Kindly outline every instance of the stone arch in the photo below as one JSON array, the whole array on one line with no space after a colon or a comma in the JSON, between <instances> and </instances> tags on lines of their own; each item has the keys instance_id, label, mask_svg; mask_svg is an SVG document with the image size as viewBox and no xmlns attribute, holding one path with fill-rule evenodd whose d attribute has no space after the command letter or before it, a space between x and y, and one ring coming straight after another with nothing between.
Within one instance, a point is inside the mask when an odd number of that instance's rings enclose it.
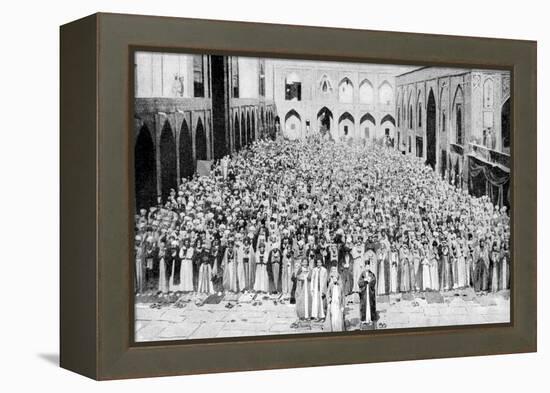
<instances>
[{"instance_id":1,"label":"stone arch","mask_svg":"<svg viewBox=\"0 0 550 393\"><path fill-rule=\"evenodd\" d=\"M393 103L393 88L391 84L386 80L385 80L379 85L378 90L378 99L380 104L385 105L392 105Z\"/></svg>"},{"instance_id":2,"label":"stone arch","mask_svg":"<svg viewBox=\"0 0 550 393\"><path fill-rule=\"evenodd\" d=\"M361 127L360 137L366 139L371 139L375 136L374 134L375 130L376 122L375 118L369 113L366 113L361 117L360 122L360 129Z\"/></svg>"},{"instance_id":3,"label":"stone arch","mask_svg":"<svg viewBox=\"0 0 550 393\"><path fill-rule=\"evenodd\" d=\"M436 122L436 103L434 94L432 89L430 88L427 105L426 124L426 164L431 166L435 171L436 161L437 145Z\"/></svg>"},{"instance_id":4,"label":"stone arch","mask_svg":"<svg viewBox=\"0 0 550 393\"><path fill-rule=\"evenodd\" d=\"M161 193L163 201L166 201L170 194L171 189L176 190L177 188L177 178L176 145L174 135L170 124L167 119L164 123L161 133L160 140L160 153L161 175Z\"/></svg>"},{"instance_id":5,"label":"stone arch","mask_svg":"<svg viewBox=\"0 0 550 393\"><path fill-rule=\"evenodd\" d=\"M340 82L338 87L339 91L339 101L343 103L352 103L353 101L353 92L354 88L353 84L349 78L348 77L344 77Z\"/></svg>"},{"instance_id":6,"label":"stone arch","mask_svg":"<svg viewBox=\"0 0 550 393\"><path fill-rule=\"evenodd\" d=\"M234 118L234 147L235 151L236 151L240 150L241 146L241 141L240 126L238 113L235 113Z\"/></svg>"},{"instance_id":7,"label":"stone arch","mask_svg":"<svg viewBox=\"0 0 550 393\"><path fill-rule=\"evenodd\" d=\"M318 124L318 128L321 133L323 133L330 130L333 119L333 113L325 106L318 111L317 116Z\"/></svg>"},{"instance_id":8,"label":"stone arch","mask_svg":"<svg viewBox=\"0 0 550 393\"><path fill-rule=\"evenodd\" d=\"M369 105L374 103L374 88L372 84L368 79L364 79L361 83L359 87L359 100L360 102L365 104L369 104Z\"/></svg>"},{"instance_id":9,"label":"stone arch","mask_svg":"<svg viewBox=\"0 0 550 393\"><path fill-rule=\"evenodd\" d=\"M355 136L355 121L353 116L348 112L344 112L339 118L338 120L339 128L339 136L342 137L351 137Z\"/></svg>"},{"instance_id":10,"label":"stone arch","mask_svg":"<svg viewBox=\"0 0 550 393\"><path fill-rule=\"evenodd\" d=\"M250 143L251 133L251 121L250 110L247 110L246 119L246 130L245 145L247 145Z\"/></svg>"},{"instance_id":11,"label":"stone arch","mask_svg":"<svg viewBox=\"0 0 550 393\"><path fill-rule=\"evenodd\" d=\"M139 130L134 149L134 165L136 209L148 208L156 204L156 169L155 146L150 131L145 123Z\"/></svg>"},{"instance_id":12,"label":"stone arch","mask_svg":"<svg viewBox=\"0 0 550 393\"><path fill-rule=\"evenodd\" d=\"M179 157L180 177L189 179L193 176L194 170L193 160L192 139L191 134L186 120L184 118L180 129L179 142Z\"/></svg>"},{"instance_id":13,"label":"stone arch","mask_svg":"<svg viewBox=\"0 0 550 393\"><path fill-rule=\"evenodd\" d=\"M195 148L196 160L207 160L207 142L206 133L203 124L202 120L199 116L195 132Z\"/></svg>"},{"instance_id":14,"label":"stone arch","mask_svg":"<svg viewBox=\"0 0 550 393\"><path fill-rule=\"evenodd\" d=\"M255 140L256 128L256 112L254 108L251 112L252 113L251 120L251 132L248 138L249 139L249 143L253 142Z\"/></svg>"},{"instance_id":15,"label":"stone arch","mask_svg":"<svg viewBox=\"0 0 550 393\"><path fill-rule=\"evenodd\" d=\"M298 139L301 135L301 117L299 113L293 109L290 109L285 116L285 135L290 139Z\"/></svg>"},{"instance_id":16,"label":"stone arch","mask_svg":"<svg viewBox=\"0 0 550 393\"><path fill-rule=\"evenodd\" d=\"M454 142L460 145L464 144L464 132L465 134L464 125L464 96L463 91L461 85L458 85L455 91L452 108L453 110L453 115L452 128L454 136Z\"/></svg>"}]
</instances>

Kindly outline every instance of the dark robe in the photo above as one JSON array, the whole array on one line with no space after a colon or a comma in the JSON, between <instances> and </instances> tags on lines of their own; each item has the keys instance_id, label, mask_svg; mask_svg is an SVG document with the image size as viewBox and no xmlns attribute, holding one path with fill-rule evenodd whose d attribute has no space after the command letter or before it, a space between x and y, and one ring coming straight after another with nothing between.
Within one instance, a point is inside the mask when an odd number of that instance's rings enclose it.
<instances>
[{"instance_id":1,"label":"dark robe","mask_svg":"<svg viewBox=\"0 0 550 393\"><path fill-rule=\"evenodd\" d=\"M352 270L353 264L353 258L350 251L346 251L341 252L338 269L341 279L342 285L343 295L346 296L352 293L353 285L353 274ZM346 262L346 257L348 258ZM345 265L347 261L347 266Z\"/></svg>"},{"instance_id":2,"label":"dark robe","mask_svg":"<svg viewBox=\"0 0 550 393\"><path fill-rule=\"evenodd\" d=\"M374 322L378 320L378 316L376 310L376 277L372 276L371 281L367 283L365 280L365 276L371 271L365 271L360 274L358 285L360 289L359 296L360 294L360 310L361 320L366 322L366 308L367 290L369 294L370 307L371 313L371 321Z\"/></svg>"},{"instance_id":3,"label":"dark robe","mask_svg":"<svg viewBox=\"0 0 550 393\"><path fill-rule=\"evenodd\" d=\"M212 251L210 256L211 256L212 269L216 269L216 274L212 276L211 280L213 284L214 290L217 292L223 292L223 267L222 265L223 253L220 248L217 252Z\"/></svg>"},{"instance_id":4,"label":"dark robe","mask_svg":"<svg viewBox=\"0 0 550 393\"><path fill-rule=\"evenodd\" d=\"M476 264L474 272L474 288L476 292L481 291L485 291L488 289L489 279L489 273L488 269L489 261L488 251L485 249L477 249L474 256L474 261L476 261Z\"/></svg>"},{"instance_id":5,"label":"dark robe","mask_svg":"<svg viewBox=\"0 0 550 393\"><path fill-rule=\"evenodd\" d=\"M281 288L282 284L281 280L282 272L281 265L282 259L282 255L281 250L277 248L270 251L268 258L267 266L267 270L269 281L269 293L277 293L281 292ZM274 271L276 270L278 271L278 277L275 279Z\"/></svg>"},{"instance_id":6,"label":"dark robe","mask_svg":"<svg viewBox=\"0 0 550 393\"><path fill-rule=\"evenodd\" d=\"M179 257L179 247L172 247L167 250L165 260L168 277L170 277L171 273L174 272L173 283L175 285L179 285L180 281L181 261Z\"/></svg>"}]
</instances>

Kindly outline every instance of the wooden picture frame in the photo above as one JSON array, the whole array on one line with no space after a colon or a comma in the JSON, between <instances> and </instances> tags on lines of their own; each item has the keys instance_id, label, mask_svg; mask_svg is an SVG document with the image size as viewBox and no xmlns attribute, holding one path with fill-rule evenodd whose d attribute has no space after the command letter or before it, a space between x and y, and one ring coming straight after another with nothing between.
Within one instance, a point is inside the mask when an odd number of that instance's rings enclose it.
<instances>
[{"instance_id":1,"label":"wooden picture frame","mask_svg":"<svg viewBox=\"0 0 550 393\"><path fill-rule=\"evenodd\" d=\"M537 210L536 42L526 41L250 23L99 13L61 26L61 161L60 362L62 367L97 380L267 369L530 352L537 350L536 250ZM131 261L133 231L132 154L130 130L132 122L131 56L137 48L153 48L165 51L182 51L320 60L330 60L400 64L462 66L511 70L512 122L512 263L511 324L379 331L375 334L347 333L318 336L314 335L253 337L179 342L134 343L132 326Z\"/></svg>"}]
</instances>

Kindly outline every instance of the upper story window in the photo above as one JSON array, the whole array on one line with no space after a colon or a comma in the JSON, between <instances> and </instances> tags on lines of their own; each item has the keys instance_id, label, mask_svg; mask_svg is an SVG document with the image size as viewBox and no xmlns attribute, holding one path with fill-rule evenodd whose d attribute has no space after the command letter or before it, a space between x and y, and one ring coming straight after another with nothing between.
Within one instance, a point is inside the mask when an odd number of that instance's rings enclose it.
<instances>
[{"instance_id":1,"label":"upper story window","mask_svg":"<svg viewBox=\"0 0 550 393\"><path fill-rule=\"evenodd\" d=\"M351 81L346 77L340 82L339 89L339 101L345 103L349 103L353 102L353 85Z\"/></svg>"},{"instance_id":2,"label":"upper story window","mask_svg":"<svg viewBox=\"0 0 550 393\"><path fill-rule=\"evenodd\" d=\"M385 81L380 85L378 94L379 96L379 103L383 105L392 105L393 101L393 90L390 84L386 81Z\"/></svg>"},{"instance_id":3,"label":"upper story window","mask_svg":"<svg viewBox=\"0 0 550 393\"><path fill-rule=\"evenodd\" d=\"M286 77L285 82L285 100L290 101L301 101L301 82L297 74L291 73Z\"/></svg>"},{"instance_id":4,"label":"upper story window","mask_svg":"<svg viewBox=\"0 0 550 393\"><path fill-rule=\"evenodd\" d=\"M265 96L265 63L262 61L260 61L259 74L259 95L261 96Z\"/></svg>"},{"instance_id":5,"label":"upper story window","mask_svg":"<svg viewBox=\"0 0 550 393\"><path fill-rule=\"evenodd\" d=\"M321 79L319 83L319 87L322 93L325 94L331 93L333 89L331 80L329 78L326 74L324 74Z\"/></svg>"},{"instance_id":6,"label":"upper story window","mask_svg":"<svg viewBox=\"0 0 550 393\"><path fill-rule=\"evenodd\" d=\"M422 107L421 103L418 103L417 115L418 121L418 127L422 127Z\"/></svg>"},{"instance_id":7,"label":"upper story window","mask_svg":"<svg viewBox=\"0 0 550 393\"><path fill-rule=\"evenodd\" d=\"M193 66L194 88L194 97L205 97L204 80L204 60L202 55L193 55Z\"/></svg>"},{"instance_id":8,"label":"upper story window","mask_svg":"<svg viewBox=\"0 0 550 393\"><path fill-rule=\"evenodd\" d=\"M361 103L370 104L372 104L374 100L374 90L372 85L368 80L364 80L361 84L359 88L359 99Z\"/></svg>"},{"instance_id":9,"label":"upper story window","mask_svg":"<svg viewBox=\"0 0 550 393\"><path fill-rule=\"evenodd\" d=\"M239 66L238 57L231 57L231 61L232 91L232 97L235 98L239 98Z\"/></svg>"}]
</instances>

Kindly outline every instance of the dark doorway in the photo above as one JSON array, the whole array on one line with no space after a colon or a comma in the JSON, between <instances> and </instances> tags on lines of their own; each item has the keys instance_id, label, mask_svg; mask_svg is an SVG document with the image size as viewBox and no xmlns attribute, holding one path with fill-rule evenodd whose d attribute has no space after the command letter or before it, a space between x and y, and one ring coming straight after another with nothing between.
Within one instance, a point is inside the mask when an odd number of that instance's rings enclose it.
<instances>
[{"instance_id":1,"label":"dark doorway","mask_svg":"<svg viewBox=\"0 0 550 393\"><path fill-rule=\"evenodd\" d=\"M192 140L190 131L187 124L186 120L184 119L181 127L179 141L179 155L180 173L180 177L189 179L193 176L194 172L193 158L192 145Z\"/></svg>"},{"instance_id":2,"label":"dark doorway","mask_svg":"<svg viewBox=\"0 0 550 393\"><path fill-rule=\"evenodd\" d=\"M318 130L322 133L325 133L326 131L330 131L331 123L331 119L333 116L332 112L326 107L324 107L318 112L317 116L319 123L320 130Z\"/></svg>"},{"instance_id":3,"label":"dark doorway","mask_svg":"<svg viewBox=\"0 0 550 393\"><path fill-rule=\"evenodd\" d=\"M253 142L255 139L255 135L256 125L255 114L253 110L252 114L251 123L251 129L249 137L248 136L249 143Z\"/></svg>"},{"instance_id":4,"label":"dark doorway","mask_svg":"<svg viewBox=\"0 0 550 393\"><path fill-rule=\"evenodd\" d=\"M247 146L250 142L251 130L251 125L250 114L248 111L247 115L246 130L246 139L245 143Z\"/></svg>"},{"instance_id":5,"label":"dark doorway","mask_svg":"<svg viewBox=\"0 0 550 393\"><path fill-rule=\"evenodd\" d=\"M227 148L228 144L227 140L229 119L228 115L229 105L229 90L227 72L227 56L219 56L211 55L212 101L213 137L214 158L219 159L228 154Z\"/></svg>"},{"instance_id":6,"label":"dark doorway","mask_svg":"<svg viewBox=\"0 0 550 393\"><path fill-rule=\"evenodd\" d=\"M156 204L156 172L155 149L152 137L146 125L144 125L139 132L135 147L135 155L134 159L135 169L135 187L136 209L148 208Z\"/></svg>"},{"instance_id":7,"label":"dark doorway","mask_svg":"<svg viewBox=\"0 0 550 393\"><path fill-rule=\"evenodd\" d=\"M510 146L510 99L507 99L503 105L501 111L501 117L502 143L503 151L509 152Z\"/></svg>"},{"instance_id":8,"label":"dark doorway","mask_svg":"<svg viewBox=\"0 0 550 393\"><path fill-rule=\"evenodd\" d=\"M423 138L421 137L416 137L416 156L418 157L422 157L423 155Z\"/></svg>"},{"instance_id":9,"label":"dark doorway","mask_svg":"<svg viewBox=\"0 0 550 393\"><path fill-rule=\"evenodd\" d=\"M427 139L426 164L431 166L435 170L436 160L436 107L434 95L432 90L430 90L427 107L426 128L427 126Z\"/></svg>"},{"instance_id":10,"label":"dark doorway","mask_svg":"<svg viewBox=\"0 0 550 393\"><path fill-rule=\"evenodd\" d=\"M207 144L206 135L203 124L201 119L199 117L198 123L196 129L195 138L195 142L196 160L207 160Z\"/></svg>"},{"instance_id":11,"label":"dark doorway","mask_svg":"<svg viewBox=\"0 0 550 393\"><path fill-rule=\"evenodd\" d=\"M172 130L168 121L166 121L161 133L160 146L161 177L161 193L163 201L165 202L170 194L171 189L177 190L177 181L176 144Z\"/></svg>"},{"instance_id":12,"label":"dark doorway","mask_svg":"<svg viewBox=\"0 0 550 393\"><path fill-rule=\"evenodd\" d=\"M234 125L234 141L235 151L236 151L240 150L241 146L241 139L240 130L239 119L238 114L235 114Z\"/></svg>"},{"instance_id":13,"label":"dark doorway","mask_svg":"<svg viewBox=\"0 0 550 393\"><path fill-rule=\"evenodd\" d=\"M243 112L241 115L240 129L241 127L240 142L240 147L246 146L246 127L245 116Z\"/></svg>"}]
</instances>

